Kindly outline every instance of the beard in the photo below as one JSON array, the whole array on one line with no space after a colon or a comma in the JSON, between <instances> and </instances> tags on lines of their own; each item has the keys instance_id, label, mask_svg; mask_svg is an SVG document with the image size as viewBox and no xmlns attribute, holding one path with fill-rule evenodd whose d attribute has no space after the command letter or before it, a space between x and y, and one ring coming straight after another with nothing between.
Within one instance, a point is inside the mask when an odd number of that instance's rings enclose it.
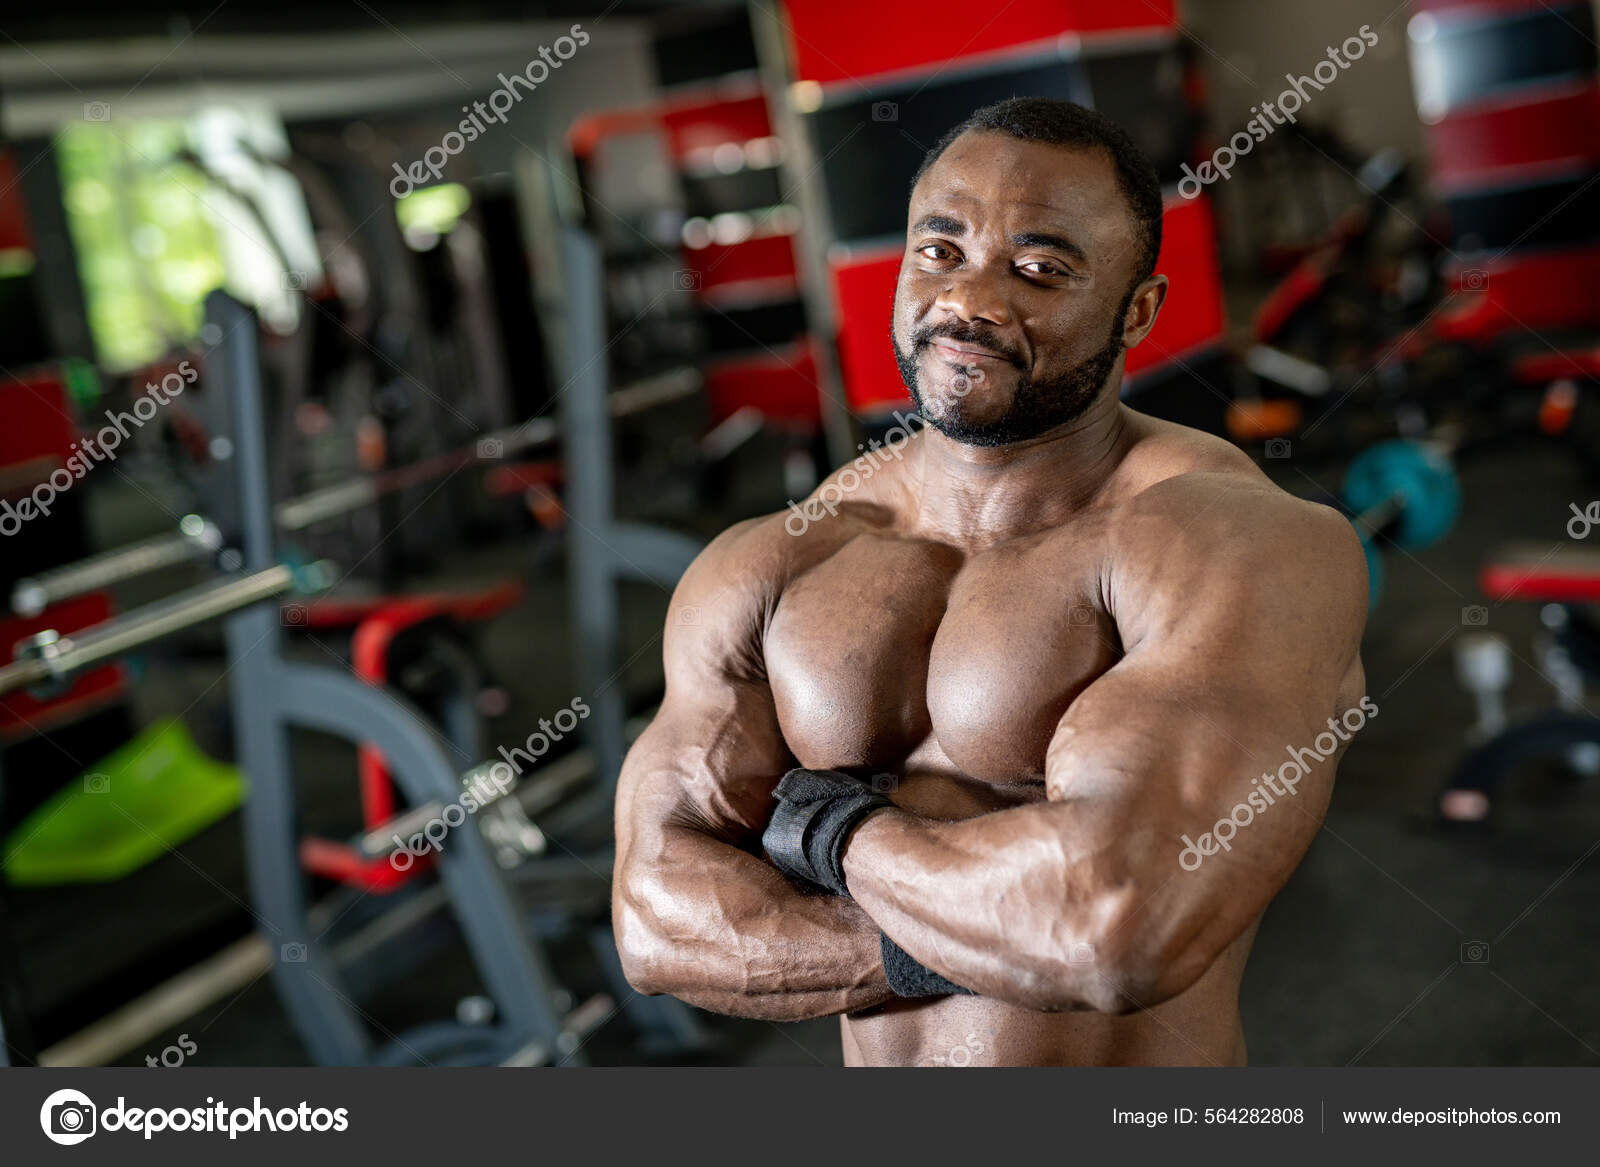
<instances>
[{"instance_id":1,"label":"beard","mask_svg":"<svg viewBox=\"0 0 1600 1167\"><path fill-rule=\"evenodd\" d=\"M987 329L960 323L921 327L913 332L910 353L903 350L890 330L899 372L918 412L928 425L951 439L967 445L995 447L1030 439L1078 418L1093 404L1123 349L1121 325L1131 300L1131 294L1116 315L1111 335L1099 350L1057 377L1041 380L1021 376L1024 366L1020 356L998 342ZM964 393L953 400L944 416L931 415L920 390L918 360L938 337L978 345L1000 354L1019 370L1019 380L1008 409L999 417L980 423L966 416ZM971 386L966 376L958 376L957 384Z\"/></svg>"}]
</instances>

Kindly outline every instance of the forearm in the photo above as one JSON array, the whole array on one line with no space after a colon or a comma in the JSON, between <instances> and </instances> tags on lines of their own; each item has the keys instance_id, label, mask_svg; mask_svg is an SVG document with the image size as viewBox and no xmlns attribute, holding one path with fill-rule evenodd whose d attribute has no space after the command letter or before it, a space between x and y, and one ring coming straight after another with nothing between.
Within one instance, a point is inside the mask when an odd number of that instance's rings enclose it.
<instances>
[{"instance_id":1,"label":"forearm","mask_svg":"<svg viewBox=\"0 0 1600 1167\"><path fill-rule=\"evenodd\" d=\"M929 968L980 995L1035 1010L1089 1009L1124 1013L1141 1003L1125 962L1130 932L1121 925L1133 913L1136 881L1113 876L1102 853L1077 854L1063 841L1072 808L1043 803L958 822L933 822L896 809L873 814L853 833L843 859L851 896L894 941Z\"/></svg>"},{"instance_id":2,"label":"forearm","mask_svg":"<svg viewBox=\"0 0 1600 1167\"><path fill-rule=\"evenodd\" d=\"M779 1021L821 1017L863 1009L891 998L881 965L879 929L858 905L838 896L804 893L762 859L689 827L666 827L645 854L631 855L625 872L620 873L614 903L616 934L630 981L644 993L670 993L701 1008L739 1016Z\"/></svg>"}]
</instances>

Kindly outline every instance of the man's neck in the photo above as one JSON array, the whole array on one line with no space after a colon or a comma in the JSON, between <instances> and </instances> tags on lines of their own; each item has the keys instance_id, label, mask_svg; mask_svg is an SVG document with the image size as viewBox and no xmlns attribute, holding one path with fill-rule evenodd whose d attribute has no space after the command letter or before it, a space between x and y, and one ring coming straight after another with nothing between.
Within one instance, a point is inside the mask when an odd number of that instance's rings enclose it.
<instances>
[{"instance_id":1,"label":"man's neck","mask_svg":"<svg viewBox=\"0 0 1600 1167\"><path fill-rule=\"evenodd\" d=\"M1031 439L994 448L962 444L927 426L920 436L921 453L915 466L907 466L916 530L975 552L1016 537L1058 526L1085 508L1107 482L1125 454L1130 438L1129 415L1115 392L1107 392L1079 418Z\"/></svg>"}]
</instances>

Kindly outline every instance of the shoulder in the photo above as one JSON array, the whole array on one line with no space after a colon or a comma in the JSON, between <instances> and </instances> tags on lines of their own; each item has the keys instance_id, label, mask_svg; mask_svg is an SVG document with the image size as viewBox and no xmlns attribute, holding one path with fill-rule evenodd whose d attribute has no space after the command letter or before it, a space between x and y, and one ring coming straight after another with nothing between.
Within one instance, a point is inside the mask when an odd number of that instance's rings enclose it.
<instances>
[{"instance_id":1,"label":"shoulder","mask_svg":"<svg viewBox=\"0 0 1600 1167\"><path fill-rule=\"evenodd\" d=\"M1166 473L1153 473L1112 506L1108 517L1107 598L1132 621L1137 611L1215 611L1232 606L1243 619L1268 608L1292 620L1298 609L1359 635L1366 617L1367 591L1365 559L1358 536L1346 518L1330 507L1296 497L1271 482L1243 452L1221 439L1186 430L1179 446L1155 461L1165 463Z\"/></svg>"},{"instance_id":2,"label":"shoulder","mask_svg":"<svg viewBox=\"0 0 1600 1167\"><path fill-rule=\"evenodd\" d=\"M678 679L690 688L707 677L756 678L763 673L761 645L767 620L776 600L779 556L770 532L771 516L739 522L721 533L695 558L674 589L663 632L663 652L670 692Z\"/></svg>"},{"instance_id":3,"label":"shoulder","mask_svg":"<svg viewBox=\"0 0 1600 1167\"><path fill-rule=\"evenodd\" d=\"M1195 475L1213 475L1222 480L1232 479L1242 484L1270 485L1270 481L1251 457L1229 440L1188 426L1142 414L1130 409L1126 411L1132 441L1117 473L1120 500L1125 501L1176 477Z\"/></svg>"},{"instance_id":4,"label":"shoulder","mask_svg":"<svg viewBox=\"0 0 1600 1167\"><path fill-rule=\"evenodd\" d=\"M862 531L889 525L888 510L879 503L857 467L854 481L848 476L849 465L834 473L804 500L791 502L781 511L735 523L721 533L699 553L676 586L668 613L664 643L669 660L681 655L748 662L754 672L770 620L783 593L793 582L852 542Z\"/></svg>"},{"instance_id":5,"label":"shoulder","mask_svg":"<svg viewBox=\"0 0 1600 1167\"><path fill-rule=\"evenodd\" d=\"M1139 437L1119 472L1120 488L1108 511L1111 529L1120 547L1189 536L1216 549L1218 539L1238 544L1241 551L1252 545L1272 545L1281 540L1304 547L1331 541L1330 552L1353 547L1359 556L1359 541L1345 519L1329 507L1294 496L1272 482L1246 453L1227 440L1185 426L1138 416Z\"/></svg>"},{"instance_id":6,"label":"shoulder","mask_svg":"<svg viewBox=\"0 0 1600 1167\"><path fill-rule=\"evenodd\" d=\"M735 523L712 540L696 557L676 586L672 608L682 624L685 609L692 618L707 604L717 613L763 605L781 586L788 548L784 547L781 515L767 515Z\"/></svg>"},{"instance_id":7,"label":"shoulder","mask_svg":"<svg viewBox=\"0 0 1600 1167\"><path fill-rule=\"evenodd\" d=\"M729 590L760 594L773 601L786 585L861 535L894 526L906 489L902 468L907 451L915 449L915 438L903 438L868 450L826 476L808 496L787 502L782 510L732 525L708 545L687 573L681 586L697 593Z\"/></svg>"}]
</instances>

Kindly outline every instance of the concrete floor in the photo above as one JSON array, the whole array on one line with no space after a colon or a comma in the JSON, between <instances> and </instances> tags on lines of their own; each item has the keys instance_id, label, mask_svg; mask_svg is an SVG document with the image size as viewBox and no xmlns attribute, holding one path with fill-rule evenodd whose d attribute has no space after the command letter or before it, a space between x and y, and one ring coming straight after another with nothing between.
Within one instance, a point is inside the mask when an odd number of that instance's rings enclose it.
<instances>
[{"instance_id":1,"label":"concrete floor","mask_svg":"<svg viewBox=\"0 0 1600 1167\"><path fill-rule=\"evenodd\" d=\"M1464 833L1439 830L1429 811L1473 717L1470 701L1453 679L1452 642L1466 630L1461 609L1481 602L1474 579L1493 546L1509 538L1563 540L1568 504L1594 494L1574 460L1533 445L1488 456L1463 468L1466 521L1440 546L1417 557L1389 556L1387 593L1370 620L1364 651L1370 694L1381 710L1346 756L1326 825L1299 871L1266 914L1240 999L1253 1063L1293 1065L1600 1065L1600 994L1593 989L1600 893L1600 790L1593 781L1555 794L1529 788L1491 829ZM136 875L111 886L22 892L15 904L30 987L57 1028L91 1013L98 993L114 982L124 994L140 968L219 945L247 928L237 819L228 819ZM490 741L520 740L522 727L570 700L562 586L555 563L534 575L526 603L497 622L484 648L513 693L513 707L493 727ZM296 1064L306 1056L264 977L119 1058L132 1066L186 1034L197 1046L194 1064ZM721 1044L697 1060L741 1064L839 1064L838 1026L834 1020L785 1026L708 1018ZM224 701L213 664L157 660L138 690L139 718L181 711L204 743L225 753ZM353 826L356 805L347 749L310 742L306 775L309 823L333 831ZM660 680L659 630L667 596L646 586L626 590L627 691L643 702ZM1517 655L1512 712L1547 708L1551 693L1533 666L1534 612L1526 605L1489 605L1488 629L1506 637ZM373 1006L389 1019L453 1001L463 970L447 956ZM443 575L465 580L526 568L525 555L500 548L454 555ZM638 1061L624 1024L597 1033L587 1051L601 1065ZM1311 492L1299 468L1278 466L1287 488ZM753 479L783 498L768 457ZM1487 961L1463 962L1463 944L1486 943ZM343 651L335 642L301 645L311 657Z\"/></svg>"}]
</instances>

